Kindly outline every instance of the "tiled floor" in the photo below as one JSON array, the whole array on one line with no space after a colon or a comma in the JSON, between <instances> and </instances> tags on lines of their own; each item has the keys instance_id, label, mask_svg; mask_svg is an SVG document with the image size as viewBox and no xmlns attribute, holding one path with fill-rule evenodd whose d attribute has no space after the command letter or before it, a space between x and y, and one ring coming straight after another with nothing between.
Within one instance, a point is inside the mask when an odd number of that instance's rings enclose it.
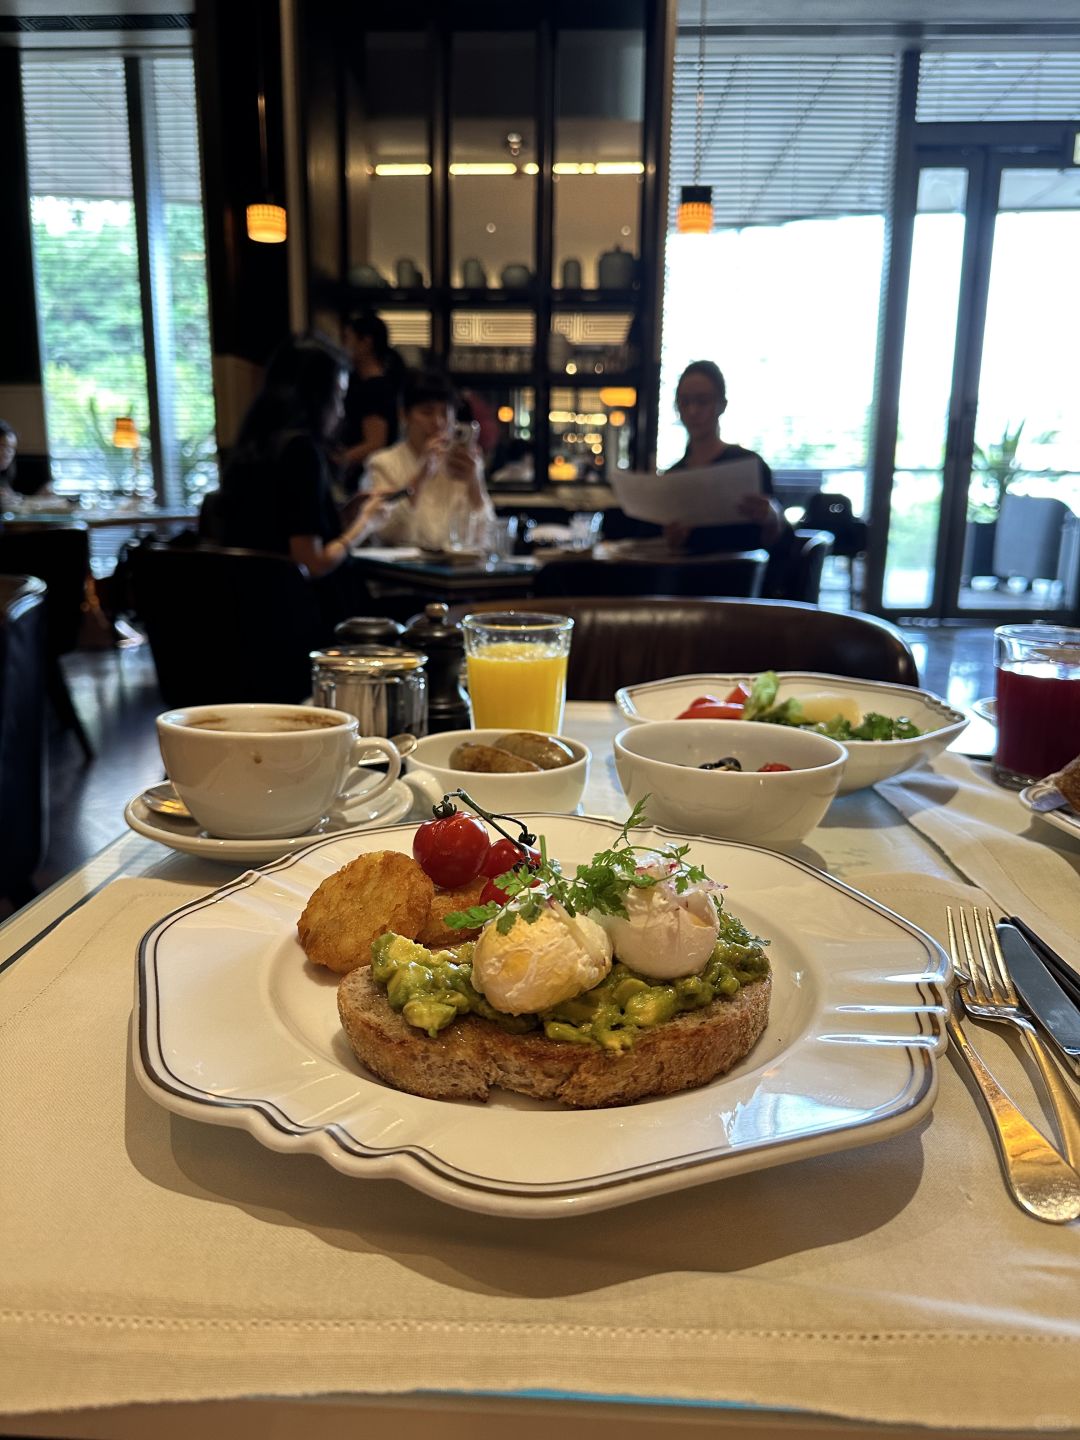
<instances>
[{"instance_id":1,"label":"tiled floor","mask_svg":"<svg viewBox=\"0 0 1080 1440\"><path fill-rule=\"evenodd\" d=\"M76 653L64 662L74 700L96 752L95 759L87 765L72 735L54 732L50 741L50 837L45 864L36 879L44 887L78 865L123 831L123 808L131 797L163 776L153 722L161 707L150 651L144 644L135 648ZM905 631L914 651L923 685L962 708L993 691L991 631L987 628L927 627ZM968 732L978 749L977 726Z\"/></svg>"}]
</instances>

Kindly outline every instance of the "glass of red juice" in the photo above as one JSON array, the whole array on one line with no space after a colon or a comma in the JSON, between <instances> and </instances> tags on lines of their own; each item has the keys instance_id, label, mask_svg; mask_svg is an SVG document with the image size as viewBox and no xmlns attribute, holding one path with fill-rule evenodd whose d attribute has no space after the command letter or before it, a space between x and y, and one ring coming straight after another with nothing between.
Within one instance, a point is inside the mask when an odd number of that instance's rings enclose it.
<instances>
[{"instance_id":1,"label":"glass of red juice","mask_svg":"<svg viewBox=\"0 0 1080 1440\"><path fill-rule=\"evenodd\" d=\"M1006 625L994 630L995 658L997 744L992 774L998 783L1017 790L1060 769L1080 754L1080 629L1041 623Z\"/></svg>"}]
</instances>

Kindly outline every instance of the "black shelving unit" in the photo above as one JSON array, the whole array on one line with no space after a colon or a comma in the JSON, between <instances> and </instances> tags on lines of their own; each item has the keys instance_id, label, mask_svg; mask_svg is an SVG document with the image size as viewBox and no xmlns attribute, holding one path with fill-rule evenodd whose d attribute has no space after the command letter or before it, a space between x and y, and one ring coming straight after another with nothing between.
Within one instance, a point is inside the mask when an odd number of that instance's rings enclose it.
<instances>
[{"instance_id":1,"label":"black shelving unit","mask_svg":"<svg viewBox=\"0 0 1080 1440\"><path fill-rule=\"evenodd\" d=\"M352 309L371 308L385 314L393 331L423 336L424 359L447 370L458 385L517 418L529 403L536 486L545 484L552 455L551 392L572 390L595 411L600 387L634 388L620 451L622 460L641 465L655 443L655 407L650 394L657 373L656 294L663 259L653 249L663 197L655 181L656 139L662 128L659 70L647 57L663 43L663 0L524 0L513 8L483 0L456 3L369 0L363 7L313 0L305 6L304 90L310 306L315 322L331 328ZM624 144L617 157L641 166L634 180L620 182L622 228L604 232L605 180L582 183L556 171L574 140L581 147ZM615 287L585 284L572 289L558 285L568 246L580 244L586 270L603 239L635 255L634 284ZM465 244L476 245L487 273L497 276L503 263L525 265L533 277L528 285L466 286L462 274ZM426 283L403 288L352 283L349 272L373 266L392 279L396 262L385 235L418 265ZM516 173L463 188L471 154L516 166ZM463 365L461 350L498 348L504 345L506 365ZM488 232L509 231L502 255L471 221L470 204L484 205ZM384 176L396 144L413 168L407 183ZM594 196L572 219L572 196ZM512 146L517 134L521 150L511 161L499 146ZM584 360L569 374L565 368L579 348ZM625 214L631 184L635 215Z\"/></svg>"}]
</instances>

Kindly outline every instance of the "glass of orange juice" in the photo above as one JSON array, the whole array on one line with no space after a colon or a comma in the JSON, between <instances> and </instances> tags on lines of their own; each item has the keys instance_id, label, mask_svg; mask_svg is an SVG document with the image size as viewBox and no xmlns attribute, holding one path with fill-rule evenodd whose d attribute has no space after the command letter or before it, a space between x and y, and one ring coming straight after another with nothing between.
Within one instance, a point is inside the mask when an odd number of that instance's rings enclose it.
<instances>
[{"instance_id":1,"label":"glass of orange juice","mask_svg":"<svg viewBox=\"0 0 1080 1440\"><path fill-rule=\"evenodd\" d=\"M567 668L573 619L556 615L522 612L490 612L466 615L463 622L468 683L474 727L529 730L557 734L561 725L565 700Z\"/></svg>"}]
</instances>

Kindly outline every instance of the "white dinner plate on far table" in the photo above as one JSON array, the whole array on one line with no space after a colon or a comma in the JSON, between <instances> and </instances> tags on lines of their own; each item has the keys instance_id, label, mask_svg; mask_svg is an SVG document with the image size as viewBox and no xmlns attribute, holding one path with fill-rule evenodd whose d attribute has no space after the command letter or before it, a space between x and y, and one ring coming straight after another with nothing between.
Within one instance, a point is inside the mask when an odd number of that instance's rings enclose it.
<instances>
[{"instance_id":1,"label":"white dinner plate on far table","mask_svg":"<svg viewBox=\"0 0 1080 1440\"><path fill-rule=\"evenodd\" d=\"M725 1075L697 1089L612 1109L576 1110L499 1091L487 1103L428 1100L379 1081L356 1060L337 1019L337 976L307 962L297 940L296 920L319 884L358 854L387 849L411 854L413 825L325 839L166 915L142 940L137 967L133 1059L138 1080L156 1102L193 1120L245 1130L272 1151L315 1154L349 1177L397 1179L452 1205L490 1214L536 1219L594 1211L737 1174L884 1139L914 1124L930 1110L936 1092L938 1059L945 1049L944 1008L949 965L940 947L915 927L849 887L792 857L730 842L691 838L689 857L726 885L725 902L752 930L771 939L772 999L767 1027L749 1055ZM617 821L550 815L522 816L569 870L613 843L621 830ZM687 840L658 828L634 833L639 845Z\"/></svg>"},{"instance_id":2,"label":"white dinner plate on far table","mask_svg":"<svg viewBox=\"0 0 1080 1440\"><path fill-rule=\"evenodd\" d=\"M227 839L211 836L192 819L167 815L151 810L142 792L130 801L124 812L125 822L137 833L182 853L233 864L262 865L294 852L324 836L350 834L377 826L396 824L408 814L414 802L413 792L401 781L397 779L385 792L368 801L361 799L351 803L340 816L324 822L302 835L294 837Z\"/></svg>"}]
</instances>

